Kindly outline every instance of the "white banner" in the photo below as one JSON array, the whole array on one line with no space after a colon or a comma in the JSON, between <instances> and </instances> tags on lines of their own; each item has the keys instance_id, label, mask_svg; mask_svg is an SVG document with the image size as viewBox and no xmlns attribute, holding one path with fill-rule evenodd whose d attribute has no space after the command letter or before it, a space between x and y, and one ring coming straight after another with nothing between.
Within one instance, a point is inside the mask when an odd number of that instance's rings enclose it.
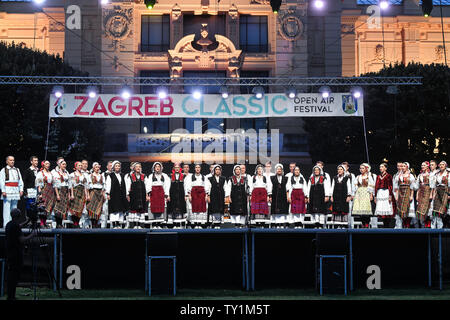
<instances>
[{"instance_id":1,"label":"white banner","mask_svg":"<svg viewBox=\"0 0 450 320\"><path fill-rule=\"evenodd\" d=\"M363 116L363 97L355 99L351 93L331 93L328 98L322 98L320 93L306 94L302 93L291 99L284 94L265 94L262 99L258 99L253 95L249 94L241 95L230 95L226 100L219 94L212 94L204 95L198 100L189 94L172 94L164 99L159 99L157 95L131 95L129 99L124 99L120 95L102 94L92 98L84 94L65 94L58 99L52 94L50 98L49 116L63 118L79 117L90 118L204 118L249 118L272 117L336 117Z\"/></svg>"}]
</instances>

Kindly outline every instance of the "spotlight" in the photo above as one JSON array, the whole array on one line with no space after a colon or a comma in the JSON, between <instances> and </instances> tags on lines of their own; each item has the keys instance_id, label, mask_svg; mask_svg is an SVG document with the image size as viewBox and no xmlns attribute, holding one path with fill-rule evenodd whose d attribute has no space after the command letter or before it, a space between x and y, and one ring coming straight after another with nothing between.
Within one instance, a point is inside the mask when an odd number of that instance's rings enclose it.
<instances>
[{"instance_id":1,"label":"spotlight","mask_svg":"<svg viewBox=\"0 0 450 320\"><path fill-rule=\"evenodd\" d=\"M319 88L319 92L321 93L323 98L328 98L330 95L331 91L330 87L326 86L323 86Z\"/></svg>"},{"instance_id":2,"label":"spotlight","mask_svg":"<svg viewBox=\"0 0 450 320\"><path fill-rule=\"evenodd\" d=\"M156 0L144 0L144 3L147 8L147 9L152 10L156 3Z\"/></svg>"},{"instance_id":3,"label":"spotlight","mask_svg":"<svg viewBox=\"0 0 450 320\"><path fill-rule=\"evenodd\" d=\"M282 1L283 0L270 0L270 4L272 9L275 14L277 14L280 8Z\"/></svg>"},{"instance_id":4,"label":"spotlight","mask_svg":"<svg viewBox=\"0 0 450 320\"><path fill-rule=\"evenodd\" d=\"M101 0L101 4L104 5L108 4L110 2L107 0Z\"/></svg>"},{"instance_id":5,"label":"spotlight","mask_svg":"<svg viewBox=\"0 0 450 320\"><path fill-rule=\"evenodd\" d=\"M53 89L53 94L54 94L56 98L58 98L62 97L63 93L64 92L63 87L59 86L55 86Z\"/></svg>"},{"instance_id":6,"label":"spotlight","mask_svg":"<svg viewBox=\"0 0 450 320\"><path fill-rule=\"evenodd\" d=\"M252 93L254 94L257 99L262 99L264 95L264 90L261 86L257 86L252 89Z\"/></svg>"},{"instance_id":7,"label":"spotlight","mask_svg":"<svg viewBox=\"0 0 450 320\"><path fill-rule=\"evenodd\" d=\"M193 98L197 100L201 99L202 95L202 91L199 89L195 89L192 93Z\"/></svg>"},{"instance_id":8,"label":"spotlight","mask_svg":"<svg viewBox=\"0 0 450 320\"><path fill-rule=\"evenodd\" d=\"M353 97L357 99L361 97L363 93L362 88L360 87L353 87L351 90Z\"/></svg>"},{"instance_id":9,"label":"spotlight","mask_svg":"<svg viewBox=\"0 0 450 320\"><path fill-rule=\"evenodd\" d=\"M379 2L379 6L382 10L386 10L389 6L389 2L386 0L382 0Z\"/></svg>"},{"instance_id":10,"label":"spotlight","mask_svg":"<svg viewBox=\"0 0 450 320\"><path fill-rule=\"evenodd\" d=\"M159 99L163 99L167 98L168 94L168 90L164 87L158 87L156 93L157 91L157 96L158 94Z\"/></svg>"},{"instance_id":11,"label":"spotlight","mask_svg":"<svg viewBox=\"0 0 450 320\"><path fill-rule=\"evenodd\" d=\"M123 88L125 89L122 89L121 96L123 99L129 99L131 95L131 91L127 88Z\"/></svg>"},{"instance_id":12,"label":"spotlight","mask_svg":"<svg viewBox=\"0 0 450 320\"><path fill-rule=\"evenodd\" d=\"M33 0L34 3L38 5L40 5L44 3L46 1L44 0Z\"/></svg>"},{"instance_id":13,"label":"spotlight","mask_svg":"<svg viewBox=\"0 0 450 320\"><path fill-rule=\"evenodd\" d=\"M424 13L424 17L428 17L431 13L433 8L433 1L431 0L422 0L422 4L421 4L423 15Z\"/></svg>"},{"instance_id":14,"label":"spotlight","mask_svg":"<svg viewBox=\"0 0 450 320\"><path fill-rule=\"evenodd\" d=\"M143 128L144 133L147 133L148 131L148 129L145 125Z\"/></svg>"},{"instance_id":15,"label":"spotlight","mask_svg":"<svg viewBox=\"0 0 450 320\"><path fill-rule=\"evenodd\" d=\"M223 99L227 99L229 96L228 90L227 87L223 86L220 88L220 92L221 94Z\"/></svg>"},{"instance_id":16,"label":"spotlight","mask_svg":"<svg viewBox=\"0 0 450 320\"><path fill-rule=\"evenodd\" d=\"M322 9L325 5L325 4L323 0L315 0L314 3L315 8L320 9Z\"/></svg>"},{"instance_id":17,"label":"spotlight","mask_svg":"<svg viewBox=\"0 0 450 320\"><path fill-rule=\"evenodd\" d=\"M87 88L88 96L91 98L95 98L98 92L97 88L93 86L91 86Z\"/></svg>"},{"instance_id":18,"label":"spotlight","mask_svg":"<svg viewBox=\"0 0 450 320\"><path fill-rule=\"evenodd\" d=\"M296 89L294 87L290 87L286 92L286 94L290 99L294 99L296 97L297 93Z\"/></svg>"}]
</instances>

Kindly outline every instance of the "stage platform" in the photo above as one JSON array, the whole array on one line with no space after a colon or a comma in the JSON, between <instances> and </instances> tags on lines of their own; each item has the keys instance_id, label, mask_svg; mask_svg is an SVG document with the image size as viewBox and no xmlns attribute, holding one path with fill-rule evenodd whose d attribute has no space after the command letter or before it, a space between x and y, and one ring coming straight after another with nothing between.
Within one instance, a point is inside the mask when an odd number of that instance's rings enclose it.
<instances>
[{"instance_id":1,"label":"stage platform","mask_svg":"<svg viewBox=\"0 0 450 320\"><path fill-rule=\"evenodd\" d=\"M222 229L123 229L40 229L38 241L50 244L42 250L41 256L49 256L48 261L56 277L56 282L47 280L52 287L66 288L66 282L69 276L68 267L75 265L81 269L81 289L146 289L146 261L156 243L158 255L176 255L176 278L177 288L232 289L253 290L275 288L315 288L317 281L317 256L322 255L337 254L344 255L347 263L347 279L349 291L365 288L368 276L367 267L375 265L380 267L382 288L393 288L413 286L442 289L446 279L450 279L450 258L447 249L450 245L450 229L298 229L226 228ZM164 236L176 235L177 245L174 253L173 244L157 241L157 236ZM152 275L157 278L171 277L171 265L167 263L167 268L161 265L155 272L163 272L161 277ZM4 242L4 230L0 228L0 240ZM45 280L46 276L42 271L40 277Z\"/></svg>"}]
</instances>

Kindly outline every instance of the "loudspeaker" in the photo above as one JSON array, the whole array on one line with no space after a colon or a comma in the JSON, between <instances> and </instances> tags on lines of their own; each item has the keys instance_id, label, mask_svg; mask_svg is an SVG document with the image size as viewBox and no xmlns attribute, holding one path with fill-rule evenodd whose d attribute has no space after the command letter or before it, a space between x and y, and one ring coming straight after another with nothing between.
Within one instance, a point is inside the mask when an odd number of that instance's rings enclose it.
<instances>
[{"instance_id":1,"label":"loudspeaker","mask_svg":"<svg viewBox=\"0 0 450 320\"><path fill-rule=\"evenodd\" d=\"M322 233L318 232L316 235L316 255L344 255L348 254L349 248L348 239L348 235L345 233Z\"/></svg>"},{"instance_id":2,"label":"loudspeaker","mask_svg":"<svg viewBox=\"0 0 450 320\"><path fill-rule=\"evenodd\" d=\"M151 232L147 235L148 237L148 256L176 256L178 248L178 233L174 232Z\"/></svg>"}]
</instances>

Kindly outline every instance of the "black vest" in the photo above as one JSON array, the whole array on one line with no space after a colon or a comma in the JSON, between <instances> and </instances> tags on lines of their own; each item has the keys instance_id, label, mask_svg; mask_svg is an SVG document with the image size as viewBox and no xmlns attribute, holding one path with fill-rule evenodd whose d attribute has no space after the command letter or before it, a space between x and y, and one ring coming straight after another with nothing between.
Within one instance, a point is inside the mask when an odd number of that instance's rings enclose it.
<instances>
[{"instance_id":1,"label":"black vest","mask_svg":"<svg viewBox=\"0 0 450 320\"><path fill-rule=\"evenodd\" d=\"M213 176L208 178L211 184L210 197L210 202L208 206L208 213L224 213L224 205L225 193L224 191L225 177L221 176L219 177L219 181L218 183L214 175Z\"/></svg>"},{"instance_id":2,"label":"black vest","mask_svg":"<svg viewBox=\"0 0 450 320\"><path fill-rule=\"evenodd\" d=\"M247 181L246 177L242 178L242 182L236 179L236 184L235 181L235 176L230 176L231 186L231 192L230 196L231 200L230 207L230 215L247 215Z\"/></svg>"},{"instance_id":3,"label":"black vest","mask_svg":"<svg viewBox=\"0 0 450 320\"><path fill-rule=\"evenodd\" d=\"M272 187L272 193L271 214L288 214L288 207L286 187L287 182L288 178L282 175L281 183L278 182L278 178L276 175L271 177Z\"/></svg>"},{"instance_id":4,"label":"black vest","mask_svg":"<svg viewBox=\"0 0 450 320\"><path fill-rule=\"evenodd\" d=\"M128 202L126 198L126 188L123 174L120 174L121 178L120 184L115 174L111 172L110 176L111 182L110 199L108 202L108 207L109 213L115 213L124 212L128 210Z\"/></svg>"},{"instance_id":5,"label":"black vest","mask_svg":"<svg viewBox=\"0 0 450 320\"><path fill-rule=\"evenodd\" d=\"M171 180L171 185L169 193L170 195L170 200L168 203L168 213L171 213L182 214L186 213L186 203L185 198L184 181L180 181L179 177L181 176L179 175L178 179Z\"/></svg>"}]
</instances>

